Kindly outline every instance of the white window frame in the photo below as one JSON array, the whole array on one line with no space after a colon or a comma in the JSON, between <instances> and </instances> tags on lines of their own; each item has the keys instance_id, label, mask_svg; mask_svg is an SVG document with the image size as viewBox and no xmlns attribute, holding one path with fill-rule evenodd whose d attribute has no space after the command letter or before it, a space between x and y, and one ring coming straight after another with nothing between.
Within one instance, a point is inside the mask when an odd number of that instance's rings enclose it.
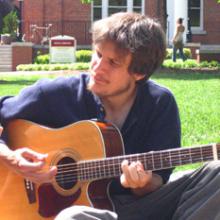
<instances>
[{"instance_id":1,"label":"white window frame","mask_svg":"<svg viewBox=\"0 0 220 220\"><path fill-rule=\"evenodd\" d=\"M102 0L102 18L108 17L109 1L112 1L110 0ZM132 12L133 10L133 0L127 0L127 10L128 12ZM141 14L145 14L145 0L140 0L142 3ZM94 21L94 12L93 10L94 4L92 1L91 8L91 20Z\"/></svg>"},{"instance_id":2,"label":"white window frame","mask_svg":"<svg viewBox=\"0 0 220 220\"><path fill-rule=\"evenodd\" d=\"M191 30L193 34L199 33L203 31L204 31L204 0L200 0L200 26L196 27L197 26L191 26Z\"/></svg>"}]
</instances>

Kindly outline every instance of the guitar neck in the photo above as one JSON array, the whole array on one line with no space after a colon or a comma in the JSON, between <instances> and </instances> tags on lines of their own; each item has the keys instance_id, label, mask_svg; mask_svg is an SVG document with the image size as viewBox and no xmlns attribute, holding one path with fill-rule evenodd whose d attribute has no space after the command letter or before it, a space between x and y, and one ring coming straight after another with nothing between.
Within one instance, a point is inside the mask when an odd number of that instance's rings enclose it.
<instances>
[{"instance_id":1,"label":"guitar neck","mask_svg":"<svg viewBox=\"0 0 220 220\"><path fill-rule=\"evenodd\" d=\"M95 160L81 161L77 163L78 169L78 179L82 181L102 179L107 178L116 177L121 175L121 162L124 160L128 160L129 162L136 161L140 161L143 165L146 170L152 170L152 171L165 169L183 165L196 163L201 162L205 162L214 160L218 160L220 153L217 148L220 148L220 144L211 144L209 145L205 145L196 147L186 148L180 148L167 150L155 151L144 153L111 157L99 160Z\"/></svg>"}]
</instances>

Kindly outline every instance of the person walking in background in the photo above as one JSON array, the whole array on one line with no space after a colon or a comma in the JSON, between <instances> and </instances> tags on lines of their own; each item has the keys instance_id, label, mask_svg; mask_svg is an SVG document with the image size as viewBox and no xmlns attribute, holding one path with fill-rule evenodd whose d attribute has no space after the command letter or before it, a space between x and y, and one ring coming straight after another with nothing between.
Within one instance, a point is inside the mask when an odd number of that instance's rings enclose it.
<instances>
[{"instance_id":1,"label":"person walking in background","mask_svg":"<svg viewBox=\"0 0 220 220\"><path fill-rule=\"evenodd\" d=\"M183 52L184 43L183 42L183 36L185 29L184 25L182 24L183 22L183 18L178 18L176 24L176 26L174 36L172 41L173 43L173 54L172 58L173 62L176 62L176 58L177 50L179 50L179 54L181 59L184 61L186 60L186 58Z\"/></svg>"}]
</instances>

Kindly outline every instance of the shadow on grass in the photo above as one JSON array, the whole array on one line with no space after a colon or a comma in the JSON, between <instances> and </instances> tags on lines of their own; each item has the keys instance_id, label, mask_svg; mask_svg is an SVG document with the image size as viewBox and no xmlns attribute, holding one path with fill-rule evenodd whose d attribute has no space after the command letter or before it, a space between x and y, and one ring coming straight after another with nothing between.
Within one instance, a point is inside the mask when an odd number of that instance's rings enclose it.
<instances>
[{"instance_id":1,"label":"shadow on grass","mask_svg":"<svg viewBox=\"0 0 220 220\"><path fill-rule=\"evenodd\" d=\"M36 82L36 80L26 80L16 79L14 80L0 80L0 85L30 85Z\"/></svg>"}]
</instances>

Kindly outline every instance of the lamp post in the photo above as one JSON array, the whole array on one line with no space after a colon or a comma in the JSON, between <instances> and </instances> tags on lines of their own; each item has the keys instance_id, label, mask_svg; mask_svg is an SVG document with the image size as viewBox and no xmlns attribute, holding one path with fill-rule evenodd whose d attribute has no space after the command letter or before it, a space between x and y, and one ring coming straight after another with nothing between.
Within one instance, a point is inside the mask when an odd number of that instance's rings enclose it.
<instances>
[{"instance_id":1,"label":"lamp post","mask_svg":"<svg viewBox=\"0 0 220 220\"><path fill-rule=\"evenodd\" d=\"M18 0L19 2L19 24L18 29L19 33L18 38L19 41L22 41L23 29L22 31L23 25L23 18L22 20L23 16L23 1L25 0Z\"/></svg>"}]
</instances>

